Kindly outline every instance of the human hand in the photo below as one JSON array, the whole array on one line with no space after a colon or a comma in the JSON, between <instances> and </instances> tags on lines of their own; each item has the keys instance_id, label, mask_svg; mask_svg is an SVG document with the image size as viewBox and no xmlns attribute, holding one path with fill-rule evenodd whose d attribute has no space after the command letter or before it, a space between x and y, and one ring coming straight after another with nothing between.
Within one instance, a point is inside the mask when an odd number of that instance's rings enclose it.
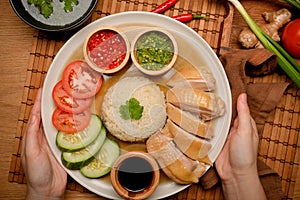
<instances>
[{"instance_id":1,"label":"human hand","mask_svg":"<svg viewBox=\"0 0 300 200\"><path fill-rule=\"evenodd\" d=\"M259 140L256 125L250 114L249 108L247 102L247 98L246 94L242 94L238 97L237 104L237 109L238 115L234 122L233 126L232 126L225 144L215 163L216 169L221 179L225 195L229 199L264 199L265 195L258 176L257 167L257 154L258 142Z\"/></svg>"},{"instance_id":2,"label":"human hand","mask_svg":"<svg viewBox=\"0 0 300 200\"><path fill-rule=\"evenodd\" d=\"M66 190L67 175L65 171L57 161L53 155L50 149L45 136L42 125L41 120L41 89L39 89L36 98L34 105L31 111L30 116L25 133L23 138L22 145L21 161L27 180L27 199L33 200L36 199L63 199L65 188Z\"/></svg>"}]
</instances>

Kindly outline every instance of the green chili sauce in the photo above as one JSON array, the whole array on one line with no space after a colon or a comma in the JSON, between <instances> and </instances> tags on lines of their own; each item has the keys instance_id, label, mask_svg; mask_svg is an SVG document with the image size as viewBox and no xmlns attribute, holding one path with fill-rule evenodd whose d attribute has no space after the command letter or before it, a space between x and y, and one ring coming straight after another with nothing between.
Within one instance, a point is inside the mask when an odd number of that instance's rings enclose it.
<instances>
[{"instance_id":1,"label":"green chili sauce","mask_svg":"<svg viewBox=\"0 0 300 200\"><path fill-rule=\"evenodd\" d=\"M156 71L160 70L166 66L172 60L174 52L174 47L172 42L170 38L165 34L160 32L154 31L145 34L141 36L138 40L136 44L136 53L135 51L137 61L144 69L149 70Z\"/></svg>"}]
</instances>

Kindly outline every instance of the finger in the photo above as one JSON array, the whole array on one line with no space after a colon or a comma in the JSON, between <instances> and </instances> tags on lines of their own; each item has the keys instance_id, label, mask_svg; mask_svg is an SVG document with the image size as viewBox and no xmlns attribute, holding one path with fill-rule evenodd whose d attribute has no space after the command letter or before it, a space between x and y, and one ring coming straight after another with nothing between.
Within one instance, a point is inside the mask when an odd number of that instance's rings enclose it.
<instances>
[{"instance_id":1,"label":"finger","mask_svg":"<svg viewBox=\"0 0 300 200\"><path fill-rule=\"evenodd\" d=\"M227 140L229 140L232 135L233 134L237 131L238 125L238 118L235 118L233 125L231 127L227 137Z\"/></svg>"},{"instance_id":2,"label":"finger","mask_svg":"<svg viewBox=\"0 0 300 200\"><path fill-rule=\"evenodd\" d=\"M39 89L37 93L35 102L32 108L27 126L27 128L25 134L25 147L23 147L27 149L26 147L29 146L30 147L38 146L38 139L37 133L41 131L38 130L40 129L41 113L40 115L41 109L41 89ZM24 148L24 151L26 150ZM32 148L27 148L30 149Z\"/></svg>"},{"instance_id":3,"label":"finger","mask_svg":"<svg viewBox=\"0 0 300 200\"><path fill-rule=\"evenodd\" d=\"M252 117L251 118L252 134L253 132L254 136L258 142L259 136L258 137L258 132L257 128L256 123Z\"/></svg>"},{"instance_id":4,"label":"finger","mask_svg":"<svg viewBox=\"0 0 300 200\"><path fill-rule=\"evenodd\" d=\"M244 93L243 93L239 95L237 102L237 108L238 116L239 128L244 129L246 129L251 126L251 117L249 109L247 102L247 95Z\"/></svg>"},{"instance_id":5,"label":"finger","mask_svg":"<svg viewBox=\"0 0 300 200\"><path fill-rule=\"evenodd\" d=\"M35 100L33 107L31 111L31 115L36 116L39 118L40 118L41 112L41 91L42 93L41 87L37 92Z\"/></svg>"},{"instance_id":6,"label":"finger","mask_svg":"<svg viewBox=\"0 0 300 200\"><path fill-rule=\"evenodd\" d=\"M24 133L23 137L22 137L21 152L24 153L26 148L26 140L28 132L32 132L32 129L28 130L29 128L33 126L36 120L36 114L39 119L40 117L40 106L36 104L40 104L41 100L41 89L39 89L37 93L35 102L30 114L29 121L28 120L26 131Z\"/></svg>"},{"instance_id":7,"label":"finger","mask_svg":"<svg viewBox=\"0 0 300 200\"><path fill-rule=\"evenodd\" d=\"M232 126L231 129L235 129L236 130L237 129L239 124L239 120L238 117L236 117Z\"/></svg>"}]
</instances>

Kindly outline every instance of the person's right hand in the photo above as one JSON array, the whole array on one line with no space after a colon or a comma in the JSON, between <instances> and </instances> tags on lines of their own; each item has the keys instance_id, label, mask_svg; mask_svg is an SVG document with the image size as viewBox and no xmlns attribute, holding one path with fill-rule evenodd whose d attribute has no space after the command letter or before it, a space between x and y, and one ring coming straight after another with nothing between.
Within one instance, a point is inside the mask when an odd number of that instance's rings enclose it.
<instances>
[{"instance_id":1,"label":"person's right hand","mask_svg":"<svg viewBox=\"0 0 300 200\"><path fill-rule=\"evenodd\" d=\"M215 163L216 169L221 179L223 188L225 195L228 199L264 199L265 195L258 176L257 167L257 151L259 138L255 122L251 117L247 101L247 97L244 93L239 96L237 103L237 109L238 115L230 131L226 142L222 150Z\"/></svg>"}]
</instances>

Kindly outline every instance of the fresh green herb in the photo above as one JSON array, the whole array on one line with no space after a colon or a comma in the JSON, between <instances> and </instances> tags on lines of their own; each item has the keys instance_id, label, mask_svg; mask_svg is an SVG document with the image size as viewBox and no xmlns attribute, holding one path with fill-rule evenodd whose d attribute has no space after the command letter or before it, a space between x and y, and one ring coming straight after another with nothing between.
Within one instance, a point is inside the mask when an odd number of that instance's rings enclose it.
<instances>
[{"instance_id":1,"label":"fresh green herb","mask_svg":"<svg viewBox=\"0 0 300 200\"><path fill-rule=\"evenodd\" d=\"M53 12L53 4L52 0L28 0L28 3L31 4L35 5L35 6L39 7L41 14L46 18L48 18Z\"/></svg>"},{"instance_id":2,"label":"fresh green herb","mask_svg":"<svg viewBox=\"0 0 300 200\"><path fill-rule=\"evenodd\" d=\"M71 12L73 11L73 7L74 7L79 4L78 0L61 0L59 1L64 2L64 8L65 12Z\"/></svg>"},{"instance_id":3,"label":"fresh green herb","mask_svg":"<svg viewBox=\"0 0 300 200\"><path fill-rule=\"evenodd\" d=\"M168 36L162 33L161 33L154 31L153 32L147 33L140 38L137 42L136 49L136 55L138 63L140 63L142 67L148 70L159 70L161 69L172 60L174 52L174 48L172 42Z\"/></svg>"},{"instance_id":4,"label":"fresh green herb","mask_svg":"<svg viewBox=\"0 0 300 200\"><path fill-rule=\"evenodd\" d=\"M39 7L41 14L46 18L50 17L50 16L53 12L53 0L28 0L28 3L31 4L35 5L35 6ZM79 4L78 0L60 0L60 2L64 3L64 8L65 12L72 12L74 7Z\"/></svg>"},{"instance_id":5,"label":"fresh green herb","mask_svg":"<svg viewBox=\"0 0 300 200\"><path fill-rule=\"evenodd\" d=\"M143 109L144 107L140 105L139 101L137 99L133 98L132 98L128 101L126 101L126 104L119 107L119 111L123 119L127 120L131 119L138 120L142 117Z\"/></svg>"},{"instance_id":6,"label":"fresh green herb","mask_svg":"<svg viewBox=\"0 0 300 200\"><path fill-rule=\"evenodd\" d=\"M250 28L264 46L264 47L277 55L278 59L278 64L298 87L299 89L300 87L300 67L290 55L277 43L260 28L255 22L248 14L242 5L238 0L227 0L232 3L242 16L247 23Z\"/></svg>"}]
</instances>

